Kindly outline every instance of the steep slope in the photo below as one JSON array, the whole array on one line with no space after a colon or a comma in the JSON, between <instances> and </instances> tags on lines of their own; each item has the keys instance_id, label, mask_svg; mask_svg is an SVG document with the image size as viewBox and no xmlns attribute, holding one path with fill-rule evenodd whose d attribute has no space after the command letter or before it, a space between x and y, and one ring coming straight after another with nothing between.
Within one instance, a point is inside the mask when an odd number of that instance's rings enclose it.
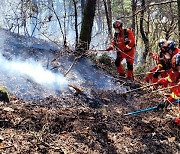
<instances>
[{"instance_id":1,"label":"steep slope","mask_svg":"<svg viewBox=\"0 0 180 154\"><path fill-rule=\"evenodd\" d=\"M152 89L141 90L122 95L121 92L141 86L140 83L130 82L124 79L117 80L112 76L116 76L115 72L111 70L103 70L86 58L83 58L78 60L67 76L68 81L72 82L82 89L82 94L68 89L61 91L55 90L55 93L52 93L52 89L45 88L40 84L36 83L32 78L25 76L21 79L17 78L12 79L11 73L8 77L9 85L13 87L22 95L21 99L17 98L21 95L16 95L12 89L11 94L11 99L9 103L0 102L0 152L3 153L89 153L127 153L131 154L138 153L145 153L149 154L156 153L170 154L178 153L180 149L180 134L179 127L175 125L171 119L166 116L171 112L163 111L153 111L131 116L124 116L125 113L144 108L156 105L164 98L161 94L152 93ZM38 46L46 47L41 50L35 46L28 48L21 44L21 40L30 41L23 37L15 36L19 39L19 44L14 45L14 49L11 49L10 42L14 39L13 34L10 34L11 40L6 39L5 42L8 42L2 51L9 56L11 61L20 55L24 55L20 58L23 60L36 57L38 61L42 58L47 70L53 68L54 73L60 72L65 73L73 61L73 57L66 53L64 56L57 58L57 49L49 50L44 44L38 43ZM2 75L6 75L3 79L1 76L1 84L6 83L7 73ZM29 101L26 100L25 93L30 94ZM33 54L29 51L33 48ZM21 85L19 90L17 84ZM16 51L21 51L17 55ZM37 39L29 38L35 41ZM18 80L20 82L12 82ZM27 88L29 85L31 88ZM19 50L17 50L17 45Z\"/></svg>"}]
</instances>

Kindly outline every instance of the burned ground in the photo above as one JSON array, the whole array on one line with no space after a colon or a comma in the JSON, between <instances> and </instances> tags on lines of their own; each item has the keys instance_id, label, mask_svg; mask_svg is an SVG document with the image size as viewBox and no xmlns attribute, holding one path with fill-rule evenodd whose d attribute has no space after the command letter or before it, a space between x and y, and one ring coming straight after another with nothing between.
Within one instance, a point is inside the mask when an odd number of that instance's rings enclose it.
<instances>
[{"instance_id":1,"label":"burned ground","mask_svg":"<svg viewBox=\"0 0 180 154\"><path fill-rule=\"evenodd\" d=\"M0 151L6 153L114 153L163 153L178 153L179 147L179 128L170 120L165 118L165 113L161 111L154 111L134 116L125 117L123 114L138 108L144 108L148 106L156 105L155 103L161 96L157 94L145 94L142 98L142 93L129 96L123 96L113 91L93 91L93 98L80 94L72 93L67 96L57 97L49 97L45 99L32 102L28 102L20 100L13 100L8 103L0 103L0 112L1 116L0 120L1 140L1 144Z\"/></svg>"},{"instance_id":2,"label":"burned ground","mask_svg":"<svg viewBox=\"0 0 180 154\"><path fill-rule=\"evenodd\" d=\"M135 110L142 109L156 105L165 98L160 92L152 92L151 87L146 89L125 94L121 94L121 90L128 90L137 88L145 84L136 80L132 82L122 79L118 80L116 71L101 64L97 64L91 65L90 70L92 75L95 67L102 79L101 84L89 82L90 78L85 66L81 67L80 63L77 63L70 72L67 77L70 81L74 80L70 74L77 68L82 72L79 73L87 75L82 79L88 82L83 83L73 82L78 88L82 88L81 94L72 89L67 92L57 91L55 95L44 95L47 97L38 97L43 91L36 96L35 99L27 100L20 97L11 92L10 103L0 102L0 152L3 153L52 153L90 153L121 154L126 153L131 154L140 153L153 154L151 153L174 154L179 153L180 149L180 134L179 127L175 125L172 119L168 118L169 111L151 111L137 115L125 116L124 114ZM55 72L60 71L61 62L58 54L55 54L56 59L46 67L49 69L53 68ZM47 60L42 54L45 49L39 49L31 48L31 56L35 55L37 59L41 56ZM18 48L18 54L23 54L24 59L30 56L28 52L29 46L25 53L20 41ZM114 89L107 84L104 89L102 82L110 80L115 84ZM30 80L25 81L33 84L34 90L40 91L39 85ZM14 55L14 50L4 49L8 55ZM19 91L21 92L25 91L23 96L27 95L26 89L20 88ZM32 96L37 91L28 91L28 95ZM80 59L80 61L87 64L89 60ZM69 68L64 66L64 73ZM74 61L71 59L68 66ZM98 89L97 86L102 86L103 88ZM103 79L103 75L108 77ZM116 87L123 87L119 89Z\"/></svg>"}]
</instances>

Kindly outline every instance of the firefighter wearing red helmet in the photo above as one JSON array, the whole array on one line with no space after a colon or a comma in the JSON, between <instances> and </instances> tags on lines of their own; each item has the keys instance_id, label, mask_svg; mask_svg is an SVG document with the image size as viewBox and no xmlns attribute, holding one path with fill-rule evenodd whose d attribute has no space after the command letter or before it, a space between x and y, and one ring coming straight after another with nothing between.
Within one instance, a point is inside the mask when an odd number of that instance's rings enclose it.
<instances>
[{"instance_id":1,"label":"firefighter wearing red helmet","mask_svg":"<svg viewBox=\"0 0 180 154\"><path fill-rule=\"evenodd\" d=\"M127 78L130 80L134 79L133 78L133 65L134 61L135 43L134 35L131 29L125 29L124 30L122 21L118 19L113 23L113 27L115 31L113 39L111 43L111 44L106 51L115 50L117 51L117 56L115 62L115 64L117 68L117 70L120 76L125 76L125 73L122 64L121 64L123 59L126 59L127 67Z\"/></svg>"},{"instance_id":2,"label":"firefighter wearing red helmet","mask_svg":"<svg viewBox=\"0 0 180 154\"><path fill-rule=\"evenodd\" d=\"M176 45L174 41L172 40L168 40L170 41L167 41L163 44L162 49L162 54L166 60L167 61L171 61L172 57L176 54L180 52L180 49L176 47Z\"/></svg>"},{"instance_id":3,"label":"firefighter wearing red helmet","mask_svg":"<svg viewBox=\"0 0 180 154\"><path fill-rule=\"evenodd\" d=\"M175 47L177 46L176 45L174 41L170 40L168 41L164 40L160 40L159 42L159 46L161 51L159 56L158 56L154 54L150 55L155 57L157 61L157 66L150 71L151 72L153 73L149 73L145 78L145 79L148 83L151 79L153 83L156 83L158 80L158 76L159 78L160 74L163 79L164 77L168 76L168 72L170 71L171 67L171 60L174 55L180 52L180 49Z\"/></svg>"},{"instance_id":4,"label":"firefighter wearing red helmet","mask_svg":"<svg viewBox=\"0 0 180 154\"><path fill-rule=\"evenodd\" d=\"M147 76L145 77L145 81L148 82L153 81L151 82L156 83L158 80L159 76L161 76L163 78L168 76L168 72L171 67L171 64L166 62L166 61L162 54L162 48L164 44L167 41L164 39L160 39L160 42L159 40L158 45L160 49L160 54L151 53L150 51L149 56L155 59L157 64L157 66L156 66L148 72Z\"/></svg>"},{"instance_id":5,"label":"firefighter wearing red helmet","mask_svg":"<svg viewBox=\"0 0 180 154\"><path fill-rule=\"evenodd\" d=\"M167 99L166 101L158 105L158 108L165 108L170 104L173 102L177 101L175 100L180 100L180 53L178 53L172 57L171 63L172 67L168 76L168 77L160 79L158 82L158 84L163 85L165 87L167 87L169 84L171 88L170 88L172 93L171 94ZM179 126L180 124L180 114L176 119L175 123L176 122ZM180 113L180 105L178 102L178 109Z\"/></svg>"}]
</instances>

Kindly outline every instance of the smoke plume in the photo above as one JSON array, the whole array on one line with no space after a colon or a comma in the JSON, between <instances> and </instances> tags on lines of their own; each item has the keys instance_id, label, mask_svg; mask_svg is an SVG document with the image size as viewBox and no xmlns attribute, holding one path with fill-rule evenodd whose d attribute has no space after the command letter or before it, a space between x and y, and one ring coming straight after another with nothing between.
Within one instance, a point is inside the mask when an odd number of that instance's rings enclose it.
<instances>
[{"instance_id":1,"label":"smoke plume","mask_svg":"<svg viewBox=\"0 0 180 154\"><path fill-rule=\"evenodd\" d=\"M1 53L0 55L0 65L1 63L0 71L2 72L6 72L11 75L14 76L18 77L19 76L23 77L22 76L35 82L43 86L44 87L55 90L60 90L67 87L68 85L66 78L61 74L59 73L54 73L48 70L43 67L42 63L34 61L33 59L29 59L25 61L19 60L20 59L7 60Z\"/></svg>"}]
</instances>

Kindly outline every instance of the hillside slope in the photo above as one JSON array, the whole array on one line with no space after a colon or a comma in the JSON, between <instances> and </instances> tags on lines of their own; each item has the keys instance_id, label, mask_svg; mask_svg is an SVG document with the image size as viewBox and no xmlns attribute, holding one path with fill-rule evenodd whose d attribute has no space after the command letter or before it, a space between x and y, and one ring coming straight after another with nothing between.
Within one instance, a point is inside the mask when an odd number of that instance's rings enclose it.
<instances>
[{"instance_id":1,"label":"hillside slope","mask_svg":"<svg viewBox=\"0 0 180 154\"><path fill-rule=\"evenodd\" d=\"M51 153L58 153L85 153L126 154L144 153L149 154L155 153L172 154L180 153L180 130L167 115L172 113L169 111L153 111L131 116L124 116L125 113L144 108L154 106L164 99L163 95L159 93L152 93L151 88L137 91L122 95L121 92L130 89L134 89L142 85L136 81L130 82L125 79L116 80L113 76L117 76L116 72L111 70L106 67L106 70L94 64L87 59L81 58L75 65L68 75L67 80L82 88L82 92L78 93L74 90L68 88L64 91L55 91L55 94L50 92L49 94L43 92L37 93L42 86L30 79L23 80L23 84L29 83L27 87L33 86L29 89L21 85L20 91L18 90L19 94L24 93L23 95L19 95L11 90L11 99L9 103L0 102L0 153ZM4 48L3 52L7 52L10 57L14 51L16 56L23 53L22 59L36 56L37 60L42 59L37 56L39 54L46 60L52 61L46 69L55 68L54 73L59 71L66 72L68 67L73 61L72 56L65 62L59 58L53 59L58 56L57 49L40 49L34 46L30 48L33 52L29 52L29 48L24 47L19 42L18 47L22 51L18 55L17 44L15 45L15 49L10 48ZM12 84L16 79L9 75L8 80L12 81L10 85L16 89L16 82ZM19 41L26 40L26 38L22 37L17 36ZM26 99L26 92L31 96ZM1 78L2 84L5 83L3 79L8 78ZM67 66L62 64L68 62ZM62 65L64 68L58 68ZM108 77L104 79L103 75ZM17 83L21 84L22 80ZM8 42L8 38L4 41ZM38 46L41 46L41 41ZM82 69L79 68L83 65ZM32 97L36 94L35 98ZM89 74L88 70L91 70ZM43 97L40 96L42 93ZM78 71L83 71L78 73ZM47 92L46 87L45 92Z\"/></svg>"}]
</instances>

